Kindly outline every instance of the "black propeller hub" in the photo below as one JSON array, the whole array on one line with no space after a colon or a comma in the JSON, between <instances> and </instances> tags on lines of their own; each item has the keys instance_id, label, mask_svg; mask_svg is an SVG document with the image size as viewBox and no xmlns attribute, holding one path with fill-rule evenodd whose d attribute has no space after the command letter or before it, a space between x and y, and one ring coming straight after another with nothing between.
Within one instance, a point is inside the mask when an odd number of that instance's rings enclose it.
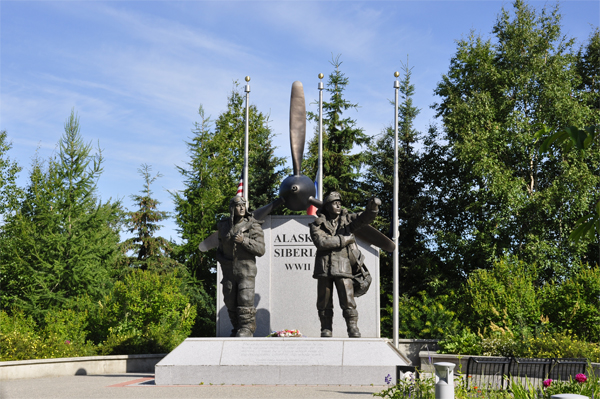
<instances>
[{"instance_id":1,"label":"black propeller hub","mask_svg":"<svg viewBox=\"0 0 600 399\"><path fill-rule=\"evenodd\" d=\"M305 210L309 207L308 197L317 195L313 181L308 177L304 175L290 175L281 184L279 192L279 196L284 199L286 208L295 211L300 211Z\"/></svg>"}]
</instances>

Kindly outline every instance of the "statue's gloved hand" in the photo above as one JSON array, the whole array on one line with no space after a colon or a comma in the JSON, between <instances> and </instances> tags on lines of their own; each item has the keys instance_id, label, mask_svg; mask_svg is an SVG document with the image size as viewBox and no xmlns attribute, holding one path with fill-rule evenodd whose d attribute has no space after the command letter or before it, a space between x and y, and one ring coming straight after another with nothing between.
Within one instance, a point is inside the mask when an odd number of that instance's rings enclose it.
<instances>
[{"instance_id":1,"label":"statue's gloved hand","mask_svg":"<svg viewBox=\"0 0 600 399\"><path fill-rule=\"evenodd\" d=\"M238 243L242 243L244 238L243 234L239 233L237 233L234 237L234 242Z\"/></svg>"},{"instance_id":2,"label":"statue's gloved hand","mask_svg":"<svg viewBox=\"0 0 600 399\"><path fill-rule=\"evenodd\" d=\"M341 241L341 247L343 248L350 244L355 243L355 236L352 234L348 235L340 235Z\"/></svg>"},{"instance_id":3,"label":"statue's gloved hand","mask_svg":"<svg viewBox=\"0 0 600 399\"><path fill-rule=\"evenodd\" d=\"M374 197L369 200L369 201L366 208L369 211L375 212L379 212L379 206L381 206L381 200L378 198Z\"/></svg>"}]
</instances>

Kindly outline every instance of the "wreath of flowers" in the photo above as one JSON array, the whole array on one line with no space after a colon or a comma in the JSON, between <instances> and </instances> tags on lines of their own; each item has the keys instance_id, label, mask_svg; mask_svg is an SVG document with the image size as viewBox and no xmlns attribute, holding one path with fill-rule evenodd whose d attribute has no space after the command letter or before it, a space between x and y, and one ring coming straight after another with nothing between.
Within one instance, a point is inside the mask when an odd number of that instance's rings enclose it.
<instances>
[{"instance_id":1,"label":"wreath of flowers","mask_svg":"<svg viewBox=\"0 0 600 399\"><path fill-rule=\"evenodd\" d=\"M269 337L303 337L299 330L294 330L284 329L286 330L274 331L267 336Z\"/></svg>"}]
</instances>

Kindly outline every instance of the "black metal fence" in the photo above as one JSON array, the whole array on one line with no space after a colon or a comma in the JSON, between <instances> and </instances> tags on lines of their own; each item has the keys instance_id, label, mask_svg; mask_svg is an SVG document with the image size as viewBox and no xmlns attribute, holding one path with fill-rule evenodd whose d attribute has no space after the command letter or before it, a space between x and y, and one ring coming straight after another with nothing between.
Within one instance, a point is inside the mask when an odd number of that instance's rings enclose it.
<instances>
[{"instance_id":1,"label":"black metal fence","mask_svg":"<svg viewBox=\"0 0 600 399\"><path fill-rule=\"evenodd\" d=\"M507 376L513 379L518 379L522 384L538 386L546 379L560 380L567 381L579 373L585 374L588 361L584 358L573 359L569 358L516 358L512 357L502 358L472 357L468 360L465 378L467 388L471 389L475 387L486 389L508 389L510 382Z\"/></svg>"}]
</instances>

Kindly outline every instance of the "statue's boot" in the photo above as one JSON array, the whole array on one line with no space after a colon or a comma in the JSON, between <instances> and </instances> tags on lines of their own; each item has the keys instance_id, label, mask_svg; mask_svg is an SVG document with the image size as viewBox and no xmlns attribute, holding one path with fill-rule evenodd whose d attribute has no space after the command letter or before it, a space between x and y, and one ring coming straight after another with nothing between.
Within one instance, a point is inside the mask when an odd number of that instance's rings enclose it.
<instances>
[{"instance_id":1,"label":"statue's boot","mask_svg":"<svg viewBox=\"0 0 600 399\"><path fill-rule=\"evenodd\" d=\"M238 319L237 312L232 310L228 310L228 314L230 319L231 325L232 323L233 328L231 332L230 337L236 337L236 336L238 329Z\"/></svg>"},{"instance_id":2,"label":"statue's boot","mask_svg":"<svg viewBox=\"0 0 600 399\"><path fill-rule=\"evenodd\" d=\"M256 313L256 309L253 307L238 307L237 310L238 330L236 336L239 337L252 337L256 329L256 321L255 317Z\"/></svg>"},{"instance_id":3,"label":"statue's boot","mask_svg":"<svg viewBox=\"0 0 600 399\"><path fill-rule=\"evenodd\" d=\"M357 325L358 317L358 313L356 309L346 309L343 311L343 315L346 321L347 327L348 336L351 338L360 338L361 336L360 332Z\"/></svg>"},{"instance_id":4,"label":"statue's boot","mask_svg":"<svg viewBox=\"0 0 600 399\"><path fill-rule=\"evenodd\" d=\"M332 337L332 329L333 309L327 309L325 310L319 310L318 313L321 325L321 337Z\"/></svg>"}]
</instances>

